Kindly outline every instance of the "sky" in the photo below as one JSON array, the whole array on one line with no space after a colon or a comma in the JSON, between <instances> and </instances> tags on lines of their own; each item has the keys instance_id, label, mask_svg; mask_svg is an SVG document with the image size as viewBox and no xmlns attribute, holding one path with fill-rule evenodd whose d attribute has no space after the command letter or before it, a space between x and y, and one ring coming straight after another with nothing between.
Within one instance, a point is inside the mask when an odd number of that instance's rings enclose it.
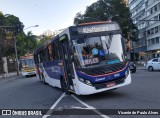
<instances>
[{"instance_id":1,"label":"sky","mask_svg":"<svg viewBox=\"0 0 160 118\"><path fill-rule=\"evenodd\" d=\"M98 0L0 0L0 11L4 14L12 14L18 17L19 17L20 21L25 25L24 29L28 27L29 27L31 28L26 29L25 32L26 34L28 31L32 31L33 34L38 35L42 34L44 31L49 30L53 31L56 30L66 28L69 26L73 25L73 22L74 18L78 12L84 13L84 10L85 12L87 6L89 6L93 3L97 1ZM39 25L39 27L31 27L29 26L36 26L34 25Z\"/></svg>"}]
</instances>

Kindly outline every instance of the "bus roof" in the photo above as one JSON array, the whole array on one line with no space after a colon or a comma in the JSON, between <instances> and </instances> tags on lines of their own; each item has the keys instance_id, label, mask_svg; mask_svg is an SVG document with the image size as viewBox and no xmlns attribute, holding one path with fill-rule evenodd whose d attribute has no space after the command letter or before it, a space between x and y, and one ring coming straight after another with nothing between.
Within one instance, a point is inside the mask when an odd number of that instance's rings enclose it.
<instances>
[{"instance_id":1,"label":"bus roof","mask_svg":"<svg viewBox=\"0 0 160 118\"><path fill-rule=\"evenodd\" d=\"M78 27L82 27L86 25L86 26L90 25L94 25L105 24L117 24L119 28L119 26L118 23L114 21L101 21L97 22L93 22L83 23L76 25L75 25L68 27L69 29L72 28L70 29ZM53 38L45 43L41 46L36 49L34 53L35 54L43 49L47 46L49 45L47 44L49 44L53 41L60 37L60 34L64 33L63 32L63 30L61 33L53 37ZM66 27L66 29L67 29L67 28ZM65 29L64 30L65 32Z\"/></svg>"}]
</instances>

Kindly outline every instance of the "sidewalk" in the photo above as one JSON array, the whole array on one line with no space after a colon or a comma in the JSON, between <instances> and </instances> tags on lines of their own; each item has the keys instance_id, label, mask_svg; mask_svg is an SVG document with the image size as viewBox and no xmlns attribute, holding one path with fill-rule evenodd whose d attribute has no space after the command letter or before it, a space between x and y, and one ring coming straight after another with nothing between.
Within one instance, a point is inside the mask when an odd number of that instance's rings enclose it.
<instances>
[{"instance_id":1,"label":"sidewalk","mask_svg":"<svg viewBox=\"0 0 160 118\"><path fill-rule=\"evenodd\" d=\"M3 78L0 78L0 86L4 84L6 84L6 82L14 81L19 79L23 77L22 75L17 76L16 74L15 76L11 76Z\"/></svg>"},{"instance_id":2,"label":"sidewalk","mask_svg":"<svg viewBox=\"0 0 160 118\"><path fill-rule=\"evenodd\" d=\"M0 79L4 78L5 79L11 78L20 77L22 75L17 76L17 72L13 72L11 73L7 74L9 75L4 74L0 74Z\"/></svg>"}]
</instances>

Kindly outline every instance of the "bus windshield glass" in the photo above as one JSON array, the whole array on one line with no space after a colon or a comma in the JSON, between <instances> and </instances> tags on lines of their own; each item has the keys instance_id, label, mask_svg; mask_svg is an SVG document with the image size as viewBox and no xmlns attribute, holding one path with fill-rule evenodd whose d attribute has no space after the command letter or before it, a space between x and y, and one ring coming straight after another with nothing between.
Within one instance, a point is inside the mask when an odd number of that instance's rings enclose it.
<instances>
[{"instance_id":1,"label":"bus windshield glass","mask_svg":"<svg viewBox=\"0 0 160 118\"><path fill-rule=\"evenodd\" d=\"M32 59L22 59L21 61L22 67L34 68L34 60Z\"/></svg>"},{"instance_id":2,"label":"bus windshield glass","mask_svg":"<svg viewBox=\"0 0 160 118\"><path fill-rule=\"evenodd\" d=\"M124 61L124 57L123 52L121 40L121 34L109 34L105 36L101 36L85 38L74 40L73 39L74 49L74 58L76 67L87 68L99 67L100 66L109 65L122 62Z\"/></svg>"}]
</instances>

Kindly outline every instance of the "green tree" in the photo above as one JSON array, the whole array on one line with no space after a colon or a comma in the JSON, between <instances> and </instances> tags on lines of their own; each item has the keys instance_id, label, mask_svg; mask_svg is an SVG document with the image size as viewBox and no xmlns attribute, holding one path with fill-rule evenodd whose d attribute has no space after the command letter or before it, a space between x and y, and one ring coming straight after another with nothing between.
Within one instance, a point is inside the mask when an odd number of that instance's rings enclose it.
<instances>
[{"instance_id":1,"label":"green tree","mask_svg":"<svg viewBox=\"0 0 160 118\"><path fill-rule=\"evenodd\" d=\"M43 35L42 35L38 37L40 38L39 39L37 47L39 47L46 43L48 41L52 39L53 36L54 38L54 35L47 36Z\"/></svg>"},{"instance_id":2,"label":"green tree","mask_svg":"<svg viewBox=\"0 0 160 118\"><path fill-rule=\"evenodd\" d=\"M37 46L37 42L36 37L31 33L33 32L28 32L26 36L27 45L26 49L27 47L27 52L29 53L33 53Z\"/></svg>"},{"instance_id":3,"label":"green tree","mask_svg":"<svg viewBox=\"0 0 160 118\"><path fill-rule=\"evenodd\" d=\"M21 33L18 35L17 36L17 45L18 55L19 57L25 55L27 53L33 53L34 51L37 47L38 43L36 39L36 36L31 33L33 32L28 32L27 34L23 33Z\"/></svg>"},{"instance_id":4,"label":"green tree","mask_svg":"<svg viewBox=\"0 0 160 118\"><path fill-rule=\"evenodd\" d=\"M14 35L15 37L18 33L22 32L23 28L24 27L22 22L19 19L19 18L13 15L7 14L3 15L2 11L1 13L0 11L0 26L3 26L1 27L0 28L0 42L1 42L0 46L1 50L0 49L1 53L0 51L1 54L0 57L1 55L0 59L3 56L9 57L7 56L13 56L11 57L15 56L14 47ZM4 27L5 26L7 27Z\"/></svg>"},{"instance_id":5,"label":"green tree","mask_svg":"<svg viewBox=\"0 0 160 118\"><path fill-rule=\"evenodd\" d=\"M33 35L32 32L28 32L27 35L23 32L23 27L24 27L23 23L19 20L19 18L13 15L9 14L2 15L4 14L1 11L0 13L0 26L8 26L6 27L1 27L0 30L0 59L3 56L15 56L14 43L14 36L16 36L17 49L18 55L19 56L25 55L27 52L32 53L33 53L37 46L37 43L36 36Z\"/></svg>"},{"instance_id":6,"label":"green tree","mask_svg":"<svg viewBox=\"0 0 160 118\"><path fill-rule=\"evenodd\" d=\"M17 45L18 57L25 55L27 52L27 42L25 33L22 33L17 35L17 40L16 38L17 42Z\"/></svg>"},{"instance_id":7,"label":"green tree","mask_svg":"<svg viewBox=\"0 0 160 118\"><path fill-rule=\"evenodd\" d=\"M82 15L79 11L76 15L74 19L74 24L84 23L85 22L102 21L106 21L110 19L112 19L112 21L116 21L120 26L122 30L123 34L123 37L129 40L130 31L136 29L137 31L137 27L133 24L132 20L130 20L131 14L128 7L127 7L123 1L124 0L98 0L98 1L94 3L87 7L85 13L83 14ZM135 36L134 40L136 40L138 38Z\"/></svg>"}]
</instances>

